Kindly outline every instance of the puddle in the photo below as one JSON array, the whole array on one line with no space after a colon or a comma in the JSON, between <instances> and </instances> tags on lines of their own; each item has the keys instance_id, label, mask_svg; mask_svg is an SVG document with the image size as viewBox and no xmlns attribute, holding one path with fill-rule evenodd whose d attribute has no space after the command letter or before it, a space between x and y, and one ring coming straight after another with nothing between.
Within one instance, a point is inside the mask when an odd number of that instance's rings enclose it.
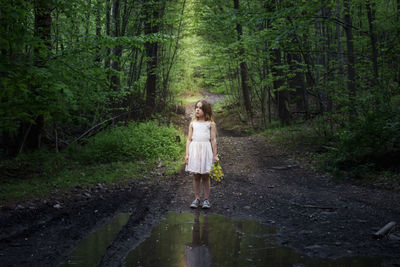
<instances>
[{"instance_id":1,"label":"puddle","mask_svg":"<svg viewBox=\"0 0 400 267\"><path fill-rule=\"evenodd\" d=\"M79 242L76 248L72 253L67 262L60 265L61 267L68 266L83 266L81 267L95 266L99 263L102 257L105 253L107 248L113 241L117 235L124 225L128 222L130 215L129 213L120 213L96 231L90 234L89 234L87 238Z\"/></svg>"},{"instance_id":2,"label":"puddle","mask_svg":"<svg viewBox=\"0 0 400 267\"><path fill-rule=\"evenodd\" d=\"M364 266L380 266L381 259L377 257L346 258L335 260L329 260L314 258L299 254L288 248L274 246L273 236L275 229L253 221L232 219L213 214L203 214L197 211L193 213L167 213L164 219L153 229L149 238L142 242L139 246L129 253L125 260L126 267L137 266L199 266L203 267L210 266L330 266L349 266L353 267Z\"/></svg>"}]
</instances>

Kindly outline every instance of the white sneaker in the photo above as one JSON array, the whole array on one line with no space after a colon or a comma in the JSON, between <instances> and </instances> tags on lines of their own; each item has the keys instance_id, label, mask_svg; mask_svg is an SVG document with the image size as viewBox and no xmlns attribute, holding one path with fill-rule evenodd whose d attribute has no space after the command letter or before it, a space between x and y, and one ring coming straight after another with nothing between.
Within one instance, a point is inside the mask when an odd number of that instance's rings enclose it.
<instances>
[{"instance_id":1,"label":"white sneaker","mask_svg":"<svg viewBox=\"0 0 400 267\"><path fill-rule=\"evenodd\" d=\"M199 199L195 199L190 206L192 208L198 208L198 207L200 204L200 200Z\"/></svg>"},{"instance_id":2,"label":"white sneaker","mask_svg":"<svg viewBox=\"0 0 400 267\"><path fill-rule=\"evenodd\" d=\"M210 202L208 200L204 200L202 206L203 209L209 209L211 206Z\"/></svg>"}]
</instances>

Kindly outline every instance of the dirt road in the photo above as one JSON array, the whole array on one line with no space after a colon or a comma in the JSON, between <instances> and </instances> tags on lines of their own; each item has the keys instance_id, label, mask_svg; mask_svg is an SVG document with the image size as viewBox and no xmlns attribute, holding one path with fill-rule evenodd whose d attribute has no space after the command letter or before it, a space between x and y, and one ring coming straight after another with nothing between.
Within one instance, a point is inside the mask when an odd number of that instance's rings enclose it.
<instances>
[{"instance_id":1,"label":"dirt road","mask_svg":"<svg viewBox=\"0 0 400 267\"><path fill-rule=\"evenodd\" d=\"M400 222L400 194L386 190L363 187L347 182L334 182L328 176L307 171L287 154L257 136L235 136L221 129L219 133L218 142L219 151L222 155L221 163L225 173L225 180L220 184L213 183L211 190L211 209L203 212L214 213L230 217L251 219L277 228L277 232L275 237L281 246L291 247L298 252L306 255L327 258L336 258L373 255L381 255L385 257L384 265L393 266L400 264L400 241L395 239L396 235L378 240L371 237L373 233L390 221ZM125 187L100 185L89 189L76 188L75 194L64 196L54 196L47 200L33 200L20 206L1 208L0 258L1 266L56 266L65 260L79 241L116 214L127 211L132 214L127 224L123 227L102 258L100 266L121 266L124 258L131 250L147 237L151 229L167 211L191 212L189 206L193 197L191 177L184 172L168 178L159 176L134 182Z\"/></svg>"}]
</instances>

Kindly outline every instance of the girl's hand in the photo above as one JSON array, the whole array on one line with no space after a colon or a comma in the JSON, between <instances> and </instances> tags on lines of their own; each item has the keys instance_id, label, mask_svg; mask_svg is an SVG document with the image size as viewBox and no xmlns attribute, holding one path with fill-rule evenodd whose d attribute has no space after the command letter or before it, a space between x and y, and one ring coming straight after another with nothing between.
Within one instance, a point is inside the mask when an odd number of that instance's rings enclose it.
<instances>
[{"instance_id":1,"label":"girl's hand","mask_svg":"<svg viewBox=\"0 0 400 267\"><path fill-rule=\"evenodd\" d=\"M214 162L218 162L219 160L218 155L217 155L213 157Z\"/></svg>"},{"instance_id":2,"label":"girl's hand","mask_svg":"<svg viewBox=\"0 0 400 267\"><path fill-rule=\"evenodd\" d=\"M185 163L188 164L189 155L187 154L186 153L185 159Z\"/></svg>"}]
</instances>

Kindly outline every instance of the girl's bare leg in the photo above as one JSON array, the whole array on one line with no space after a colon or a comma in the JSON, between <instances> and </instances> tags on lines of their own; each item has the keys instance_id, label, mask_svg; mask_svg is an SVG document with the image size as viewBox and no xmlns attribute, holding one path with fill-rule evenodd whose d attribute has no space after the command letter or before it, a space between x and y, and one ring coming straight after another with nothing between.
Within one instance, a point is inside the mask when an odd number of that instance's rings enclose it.
<instances>
[{"instance_id":1,"label":"girl's bare leg","mask_svg":"<svg viewBox=\"0 0 400 267\"><path fill-rule=\"evenodd\" d=\"M193 185L195 196L195 198L200 200L200 187L201 175L199 174L194 174L193 179Z\"/></svg>"},{"instance_id":2,"label":"girl's bare leg","mask_svg":"<svg viewBox=\"0 0 400 267\"><path fill-rule=\"evenodd\" d=\"M203 190L204 198L205 199L209 200L210 190L210 181L209 174L204 174L200 176L202 177Z\"/></svg>"}]
</instances>

